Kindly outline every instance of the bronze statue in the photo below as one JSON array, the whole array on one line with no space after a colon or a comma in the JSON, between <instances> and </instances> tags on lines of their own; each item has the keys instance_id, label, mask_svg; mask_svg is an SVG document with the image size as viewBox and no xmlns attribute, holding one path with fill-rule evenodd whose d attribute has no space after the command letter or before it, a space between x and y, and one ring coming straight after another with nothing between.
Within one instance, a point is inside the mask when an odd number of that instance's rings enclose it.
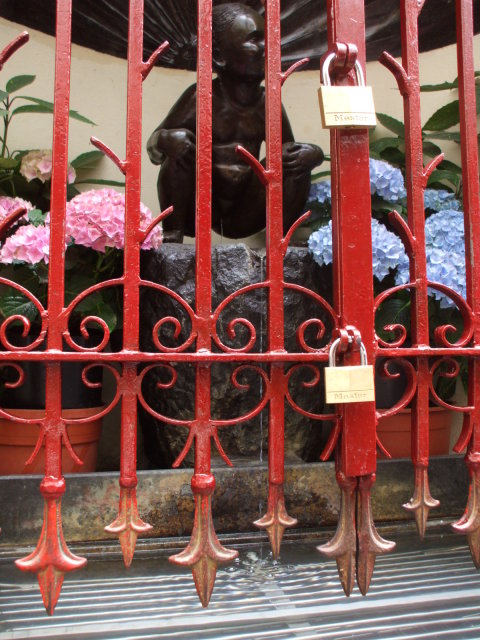
<instances>
[{"instance_id":1,"label":"bronze statue","mask_svg":"<svg viewBox=\"0 0 480 640\"><path fill-rule=\"evenodd\" d=\"M213 7L213 66L217 76L213 81L212 210L212 228L218 233L229 238L241 238L255 233L265 228L265 189L251 168L235 151L237 145L241 145L259 160L261 145L265 138L265 92L262 82L264 78L264 20L254 9L238 3L227 3ZM174 205L174 212L164 220L164 239L168 242L182 242L184 235L195 236L195 157L196 135L196 85L192 85L182 95L148 140L147 149L152 163L161 165L157 186L161 209ZM309 190L311 170L323 161L323 151L316 145L295 142L287 115L283 109L282 127L284 190L283 226L285 232L303 211Z\"/></svg>"}]
</instances>

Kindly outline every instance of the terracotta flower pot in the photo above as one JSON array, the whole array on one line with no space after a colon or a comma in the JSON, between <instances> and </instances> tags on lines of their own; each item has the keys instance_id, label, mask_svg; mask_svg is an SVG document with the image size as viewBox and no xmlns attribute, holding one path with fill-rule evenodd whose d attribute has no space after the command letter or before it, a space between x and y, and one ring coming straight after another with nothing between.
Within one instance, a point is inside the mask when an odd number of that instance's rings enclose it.
<instances>
[{"instance_id":1,"label":"terracotta flower pot","mask_svg":"<svg viewBox=\"0 0 480 640\"><path fill-rule=\"evenodd\" d=\"M43 446L31 465L25 464L35 448L39 432L39 424L22 424L0 418L0 475L33 474L40 474L44 472L45 455ZM101 433L102 419L97 419L86 423L68 425L67 429L70 441L77 456L83 461L82 465L76 464L63 444L62 446L62 469L64 473L87 472L93 472L96 468L98 448L98 443ZM82 418L95 415L100 412L101 407L94 408L64 409L63 414L65 418ZM4 409L13 415L26 418L41 418L45 414L43 409Z\"/></svg>"},{"instance_id":2,"label":"terracotta flower pot","mask_svg":"<svg viewBox=\"0 0 480 640\"><path fill-rule=\"evenodd\" d=\"M393 458L399 458L410 457L411 453L411 409L404 409L395 415L383 418L379 422L377 428L377 434L381 442ZM454 412L442 407L430 407L429 413L430 419L430 455L445 455L449 453L450 435L451 426ZM385 459L385 456L379 451L379 458Z\"/></svg>"}]
</instances>

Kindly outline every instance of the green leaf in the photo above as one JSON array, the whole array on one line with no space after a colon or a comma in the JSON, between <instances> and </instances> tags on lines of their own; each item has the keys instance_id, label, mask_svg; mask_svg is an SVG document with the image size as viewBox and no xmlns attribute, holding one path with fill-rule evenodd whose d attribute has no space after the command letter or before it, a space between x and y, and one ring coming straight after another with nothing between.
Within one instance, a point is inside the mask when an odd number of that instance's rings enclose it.
<instances>
[{"instance_id":1,"label":"green leaf","mask_svg":"<svg viewBox=\"0 0 480 640\"><path fill-rule=\"evenodd\" d=\"M459 106L459 101L456 100L443 106L434 113L427 121L423 127L423 130L428 131L442 131L460 123Z\"/></svg>"},{"instance_id":2,"label":"green leaf","mask_svg":"<svg viewBox=\"0 0 480 640\"><path fill-rule=\"evenodd\" d=\"M2 117L7 116L9 115L9 111L5 109L0 109L0 116Z\"/></svg>"},{"instance_id":3,"label":"green leaf","mask_svg":"<svg viewBox=\"0 0 480 640\"><path fill-rule=\"evenodd\" d=\"M423 127L423 131L442 131L460 123L459 100L454 100L437 110L427 121ZM480 113L480 106L479 102L480 98L480 85L476 85L476 91L477 113Z\"/></svg>"},{"instance_id":4,"label":"green leaf","mask_svg":"<svg viewBox=\"0 0 480 640\"><path fill-rule=\"evenodd\" d=\"M420 91L425 92L432 92L439 91L450 90L458 88L458 77L454 81L450 82L446 81L442 83L436 84L420 85Z\"/></svg>"},{"instance_id":5,"label":"green leaf","mask_svg":"<svg viewBox=\"0 0 480 640\"><path fill-rule=\"evenodd\" d=\"M25 149L27 150L16 150L12 152L11 156L16 158L19 162L20 161L22 157L26 155L31 150Z\"/></svg>"},{"instance_id":6,"label":"green leaf","mask_svg":"<svg viewBox=\"0 0 480 640\"><path fill-rule=\"evenodd\" d=\"M447 170L452 172L455 173L461 177L462 175L462 168L458 165L448 160L443 160L438 167L438 169L443 170Z\"/></svg>"},{"instance_id":7,"label":"green leaf","mask_svg":"<svg viewBox=\"0 0 480 640\"><path fill-rule=\"evenodd\" d=\"M9 96L10 95L6 92L2 90L0 90L0 100L3 101L7 100L7 99Z\"/></svg>"},{"instance_id":8,"label":"green leaf","mask_svg":"<svg viewBox=\"0 0 480 640\"><path fill-rule=\"evenodd\" d=\"M88 169L95 168L95 166L100 160L104 155L101 151L97 150L82 153L69 163L76 169L82 168L83 169Z\"/></svg>"},{"instance_id":9,"label":"green leaf","mask_svg":"<svg viewBox=\"0 0 480 640\"><path fill-rule=\"evenodd\" d=\"M331 171L327 170L326 171L322 171L311 175L311 181L312 183L319 179L323 177L329 176L331 175Z\"/></svg>"},{"instance_id":10,"label":"green leaf","mask_svg":"<svg viewBox=\"0 0 480 640\"><path fill-rule=\"evenodd\" d=\"M400 324L408 328L410 325L410 302L404 300L401 298L391 298L380 305L375 317L375 326L377 334L384 339L391 339L392 335L391 332L385 331L384 327L393 324Z\"/></svg>"},{"instance_id":11,"label":"green leaf","mask_svg":"<svg viewBox=\"0 0 480 640\"><path fill-rule=\"evenodd\" d=\"M52 102L41 99L31 96L25 96L21 95L23 96L17 96L17 98L25 100L29 102L43 106L48 107L53 111L54 104Z\"/></svg>"},{"instance_id":12,"label":"green leaf","mask_svg":"<svg viewBox=\"0 0 480 640\"><path fill-rule=\"evenodd\" d=\"M401 138L387 137L383 137L370 143L370 153L380 155L385 149L392 148L398 149L404 142Z\"/></svg>"},{"instance_id":13,"label":"green leaf","mask_svg":"<svg viewBox=\"0 0 480 640\"><path fill-rule=\"evenodd\" d=\"M451 132L443 131L436 132L423 135L425 139L431 139L446 140L460 143L461 139L460 132L455 131Z\"/></svg>"},{"instance_id":14,"label":"green leaf","mask_svg":"<svg viewBox=\"0 0 480 640\"><path fill-rule=\"evenodd\" d=\"M23 113L53 113L53 106L49 107L44 105L33 104L31 105L23 105L14 109L11 116Z\"/></svg>"},{"instance_id":15,"label":"green leaf","mask_svg":"<svg viewBox=\"0 0 480 640\"><path fill-rule=\"evenodd\" d=\"M16 169L19 164L18 160L14 158L3 157L5 158L0 157L0 169L6 170L11 169Z\"/></svg>"},{"instance_id":16,"label":"green leaf","mask_svg":"<svg viewBox=\"0 0 480 640\"><path fill-rule=\"evenodd\" d=\"M75 311L79 313L84 317L91 315L102 318L106 323L110 331L114 330L117 324L117 314L111 306L102 299L100 295L92 295L85 299L75 307Z\"/></svg>"},{"instance_id":17,"label":"green leaf","mask_svg":"<svg viewBox=\"0 0 480 640\"><path fill-rule=\"evenodd\" d=\"M430 157L435 157L442 153L442 151L440 147L430 141L424 141L422 145L423 153L426 155Z\"/></svg>"},{"instance_id":18,"label":"green leaf","mask_svg":"<svg viewBox=\"0 0 480 640\"><path fill-rule=\"evenodd\" d=\"M36 77L35 75L21 75L10 78L6 85L6 90L9 94L17 91L33 83Z\"/></svg>"},{"instance_id":19,"label":"green leaf","mask_svg":"<svg viewBox=\"0 0 480 640\"><path fill-rule=\"evenodd\" d=\"M48 111L44 111L44 113L53 113L53 103L40 99L29 96L17 96L20 98L32 102L36 105L49 109ZM69 110L69 116L73 119L89 124L95 125L95 123L89 119L83 116L74 110ZM13 111L14 113L23 108L19 107Z\"/></svg>"},{"instance_id":20,"label":"green leaf","mask_svg":"<svg viewBox=\"0 0 480 640\"><path fill-rule=\"evenodd\" d=\"M429 186L433 186L436 183L441 183L442 181L446 181L452 183L457 190L461 182L461 176L455 173L450 171L442 170L436 169L438 170L433 171L429 179L428 184Z\"/></svg>"},{"instance_id":21,"label":"green leaf","mask_svg":"<svg viewBox=\"0 0 480 640\"><path fill-rule=\"evenodd\" d=\"M95 278L91 275L87 275L80 273L78 273L78 268L75 273L67 278L65 286L65 301L67 305L80 293L95 284ZM79 266L74 264L66 266L67 270L71 268L74 269ZM90 303L87 302L85 307L90 308ZM79 304L83 304L83 302Z\"/></svg>"},{"instance_id":22,"label":"green leaf","mask_svg":"<svg viewBox=\"0 0 480 640\"><path fill-rule=\"evenodd\" d=\"M80 194L80 191L76 188L74 184L67 184L67 200L70 200L76 196Z\"/></svg>"},{"instance_id":23,"label":"green leaf","mask_svg":"<svg viewBox=\"0 0 480 640\"><path fill-rule=\"evenodd\" d=\"M107 325L110 331L112 331L116 328L117 324L117 315L112 307L108 303L104 303L99 306L98 311L98 315L103 318Z\"/></svg>"},{"instance_id":24,"label":"green leaf","mask_svg":"<svg viewBox=\"0 0 480 640\"><path fill-rule=\"evenodd\" d=\"M389 147L382 151L380 155L381 159L401 168L405 168L405 154L401 151L397 149Z\"/></svg>"},{"instance_id":25,"label":"green leaf","mask_svg":"<svg viewBox=\"0 0 480 640\"><path fill-rule=\"evenodd\" d=\"M0 313L6 318L15 315L23 315L31 321L35 320L38 314L37 309L34 304L23 296L17 293L11 295L7 294L0 296Z\"/></svg>"},{"instance_id":26,"label":"green leaf","mask_svg":"<svg viewBox=\"0 0 480 640\"><path fill-rule=\"evenodd\" d=\"M372 211L379 213L388 213L391 211L395 210L401 213L403 208L401 204L387 202L376 194L372 196L371 201Z\"/></svg>"},{"instance_id":27,"label":"green leaf","mask_svg":"<svg viewBox=\"0 0 480 640\"><path fill-rule=\"evenodd\" d=\"M404 124L400 121L386 114L380 113L376 114L378 120L383 126L404 139L405 135Z\"/></svg>"},{"instance_id":28,"label":"green leaf","mask_svg":"<svg viewBox=\"0 0 480 640\"><path fill-rule=\"evenodd\" d=\"M437 84L421 85L419 89L423 92L432 92L439 91L450 90L458 88L458 77L451 82L446 81L442 83ZM480 76L480 71L476 70L474 73L475 77Z\"/></svg>"},{"instance_id":29,"label":"green leaf","mask_svg":"<svg viewBox=\"0 0 480 640\"><path fill-rule=\"evenodd\" d=\"M75 181L75 185L86 184L99 185L116 186L121 187L125 187L125 182L105 179L95 179L87 179L78 181L78 180ZM325 176L326 175L330 175L330 172L326 172Z\"/></svg>"},{"instance_id":30,"label":"green leaf","mask_svg":"<svg viewBox=\"0 0 480 640\"><path fill-rule=\"evenodd\" d=\"M33 209L28 212L28 218L30 222L33 226L38 226L43 225L46 217L46 213L45 213L39 209Z\"/></svg>"},{"instance_id":31,"label":"green leaf","mask_svg":"<svg viewBox=\"0 0 480 640\"><path fill-rule=\"evenodd\" d=\"M69 115L71 118L84 123L89 124L96 126L95 122L84 116L74 110L69 110Z\"/></svg>"}]
</instances>

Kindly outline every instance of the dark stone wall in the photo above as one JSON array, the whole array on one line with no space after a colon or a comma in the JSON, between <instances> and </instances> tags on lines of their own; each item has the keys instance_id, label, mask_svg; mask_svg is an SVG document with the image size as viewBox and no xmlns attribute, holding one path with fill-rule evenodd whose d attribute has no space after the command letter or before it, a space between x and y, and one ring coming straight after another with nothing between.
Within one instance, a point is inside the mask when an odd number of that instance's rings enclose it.
<instances>
[{"instance_id":1,"label":"dark stone wall","mask_svg":"<svg viewBox=\"0 0 480 640\"><path fill-rule=\"evenodd\" d=\"M212 250L212 304L213 310L231 294L250 284L264 281L266 277L265 256L241 244L215 246ZM169 244L154 252L144 252L141 277L155 283L160 283L178 293L193 308L195 304L195 247ZM263 352L268 350L267 316L268 292L264 287L235 297L220 314L217 324L218 337L226 346L238 348L247 344L251 334L247 328L239 323L235 325L235 336L228 335L229 322L243 317L253 324L256 338L251 352ZM237 363L212 365L212 418L227 419L243 416L256 407L262 396L262 380L260 374L248 369L237 377L242 385L249 385L248 389L236 389L230 379ZM148 404L159 413L173 418L192 419L194 411L195 373L193 365L174 364L178 380L172 389L158 389L157 382L167 382L170 376L161 366L146 375L142 389ZM171 347L180 345L187 340L191 330L189 315L172 296L144 287L141 299L141 350L151 352L157 351L152 335L153 328L160 319L171 315L181 321L181 334L175 339L172 324L165 324L158 335L162 343ZM169 466L184 447L188 429L170 425L154 418L142 408L140 418L146 453L153 468ZM253 419L220 430L220 440L227 454L233 459L245 457L259 461L268 452L268 407ZM300 351L296 336L297 328L308 318L322 318L326 325L326 334L318 340L314 326L306 331L307 344L317 347L327 344L330 325L328 316L314 299L300 292L286 289L284 298L285 320L285 347L290 352ZM287 459L317 460L330 425L305 418L286 403L285 430ZM331 274L328 269L317 267L306 248L295 247L288 250L284 264L285 281L295 283L318 293L331 302ZM323 410L323 389L318 385L309 389L300 384L312 378L312 371L303 369L292 375L290 390L296 402L303 408L319 413ZM186 465L194 463L192 450L186 460Z\"/></svg>"}]
</instances>

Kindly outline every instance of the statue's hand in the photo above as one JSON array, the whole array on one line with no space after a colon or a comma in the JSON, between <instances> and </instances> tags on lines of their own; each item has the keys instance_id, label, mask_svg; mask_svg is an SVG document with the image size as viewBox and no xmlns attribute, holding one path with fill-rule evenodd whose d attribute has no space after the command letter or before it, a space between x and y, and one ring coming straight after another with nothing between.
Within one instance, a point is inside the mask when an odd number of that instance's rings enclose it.
<instances>
[{"instance_id":1,"label":"statue's hand","mask_svg":"<svg viewBox=\"0 0 480 640\"><path fill-rule=\"evenodd\" d=\"M165 141L163 146L165 154L170 157L178 160L195 161L196 141L196 137L189 129L174 129L172 130L166 131Z\"/></svg>"},{"instance_id":2,"label":"statue's hand","mask_svg":"<svg viewBox=\"0 0 480 640\"><path fill-rule=\"evenodd\" d=\"M282 153L283 165L284 170L292 174L301 174L312 169L322 163L324 155L321 149L317 146L313 144L293 142L283 143Z\"/></svg>"},{"instance_id":3,"label":"statue's hand","mask_svg":"<svg viewBox=\"0 0 480 640\"><path fill-rule=\"evenodd\" d=\"M186 167L191 165L195 162L196 140L195 134L191 131L187 129L160 129L151 136L147 145L147 150L151 161L155 164L161 164L166 156L175 160L181 165Z\"/></svg>"}]
</instances>

